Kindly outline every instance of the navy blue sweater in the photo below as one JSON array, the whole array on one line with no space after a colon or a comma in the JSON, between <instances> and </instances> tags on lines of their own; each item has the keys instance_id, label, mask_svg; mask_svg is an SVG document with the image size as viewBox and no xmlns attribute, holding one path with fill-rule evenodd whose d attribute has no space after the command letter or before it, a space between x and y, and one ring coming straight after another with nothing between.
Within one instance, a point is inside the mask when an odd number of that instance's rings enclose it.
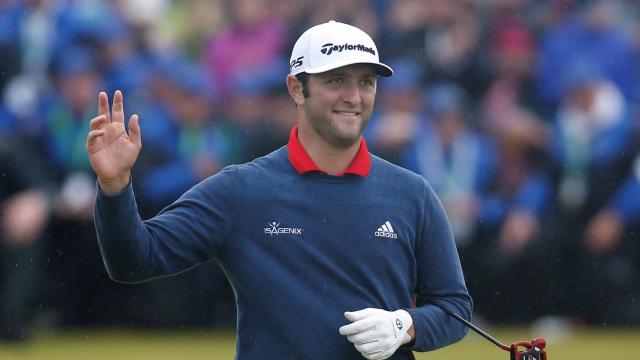
<instances>
[{"instance_id":1,"label":"navy blue sweater","mask_svg":"<svg viewBox=\"0 0 640 360\"><path fill-rule=\"evenodd\" d=\"M226 273L235 293L238 311L237 359L363 359L352 344L337 329L348 322L342 313L370 307L389 310L406 309L412 316L416 332L415 341L399 349L390 359L413 359L412 350L429 351L457 341L466 334L466 329L429 302L436 301L468 319L471 313L471 299L466 288L459 260L446 216L440 202L422 177L373 156L369 177L350 175L337 177L315 172L298 175L289 161L287 146L244 165L231 166L198 184L152 219L141 221L130 184L120 195L110 197L98 192L95 216L100 245L108 272L113 279L122 282L138 282L179 272L211 259L216 260Z\"/></svg>"}]
</instances>

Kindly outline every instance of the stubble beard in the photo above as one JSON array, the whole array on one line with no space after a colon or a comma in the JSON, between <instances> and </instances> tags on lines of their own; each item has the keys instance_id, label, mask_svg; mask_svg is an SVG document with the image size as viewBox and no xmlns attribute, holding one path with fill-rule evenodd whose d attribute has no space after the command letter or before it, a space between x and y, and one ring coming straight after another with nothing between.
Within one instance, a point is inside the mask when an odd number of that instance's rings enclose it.
<instances>
[{"instance_id":1,"label":"stubble beard","mask_svg":"<svg viewBox=\"0 0 640 360\"><path fill-rule=\"evenodd\" d=\"M363 118L355 135L348 135L341 131L339 127L334 124L331 116L323 117L309 116L310 123L315 132L329 144L336 147L345 149L350 147L359 142L369 120L369 117Z\"/></svg>"}]
</instances>

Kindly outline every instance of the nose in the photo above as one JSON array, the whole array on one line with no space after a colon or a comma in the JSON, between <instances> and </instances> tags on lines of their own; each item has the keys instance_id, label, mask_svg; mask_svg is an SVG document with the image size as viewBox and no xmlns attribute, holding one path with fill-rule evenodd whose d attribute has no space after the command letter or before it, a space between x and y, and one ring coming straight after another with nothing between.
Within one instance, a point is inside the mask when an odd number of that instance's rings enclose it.
<instances>
[{"instance_id":1,"label":"nose","mask_svg":"<svg viewBox=\"0 0 640 360\"><path fill-rule=\"evenodd\" d=\"M343 93L342 97L343 101L344 101L351 104L357 104L361 103L362 100L360 94L359 88L357 84L349 84L343 88Z\"/></svg>"}]
</instances>

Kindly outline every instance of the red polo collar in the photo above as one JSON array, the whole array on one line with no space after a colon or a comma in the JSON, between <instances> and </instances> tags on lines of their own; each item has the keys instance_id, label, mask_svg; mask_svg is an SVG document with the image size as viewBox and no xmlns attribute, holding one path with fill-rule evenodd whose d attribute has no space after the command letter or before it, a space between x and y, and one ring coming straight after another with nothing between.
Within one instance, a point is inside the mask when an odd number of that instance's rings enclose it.
<instances>
[{"instance_id":1,"label":"red polo collar","mask_svg":"<svg viewBox=\"0 0 640 360\"><path fill-rule=\"evenodd\" d=\"M287 146L288 150L289 160L296 171L300 174L312 171L316 171L326 173L315 164L299 141L298 136L298 126L296 126L291 130L289 142ZM364 138L362 137L359 149L351 164L349 166L344 173L337 175L342 176L345 174L355 174L364 177L368 176L371 168L371 159Z\"/></svg>"}]
</instances>

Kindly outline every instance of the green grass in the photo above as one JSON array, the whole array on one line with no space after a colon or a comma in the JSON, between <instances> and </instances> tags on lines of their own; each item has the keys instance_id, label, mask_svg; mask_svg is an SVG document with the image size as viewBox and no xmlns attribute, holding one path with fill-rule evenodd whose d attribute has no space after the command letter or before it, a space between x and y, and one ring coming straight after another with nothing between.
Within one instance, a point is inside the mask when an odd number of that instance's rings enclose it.
<instances>
[{"instance_id":1,"label":"green grass","mask_svg":"<svg viewBox=\"0 0 640 360\"><path fill-rule=\"evenodd\" d=\"M32 341L18 345L9 345L0 343L0 359L30 360L41 359L53 360L60 359L93 359L97 360L106 359L138 360L143 359L163 360L176 359L182 360L193 359L233 359L235 340L233 333L216 331L188 332L92 331L46 333L36 336ZM560 336L546 335L548 356L552 360L559 359L602 360L636 358L640 350L640 330L608 329L587 329ZM474 334L470 334L463 341L448 347L429 353L416 353L418 359L442 360L457 359L509 359L508 353L499 349L492 344ZM505 343L531 339L537 337L523 329L490 329L490 332Z\"/></svg>"}]
</instances>

